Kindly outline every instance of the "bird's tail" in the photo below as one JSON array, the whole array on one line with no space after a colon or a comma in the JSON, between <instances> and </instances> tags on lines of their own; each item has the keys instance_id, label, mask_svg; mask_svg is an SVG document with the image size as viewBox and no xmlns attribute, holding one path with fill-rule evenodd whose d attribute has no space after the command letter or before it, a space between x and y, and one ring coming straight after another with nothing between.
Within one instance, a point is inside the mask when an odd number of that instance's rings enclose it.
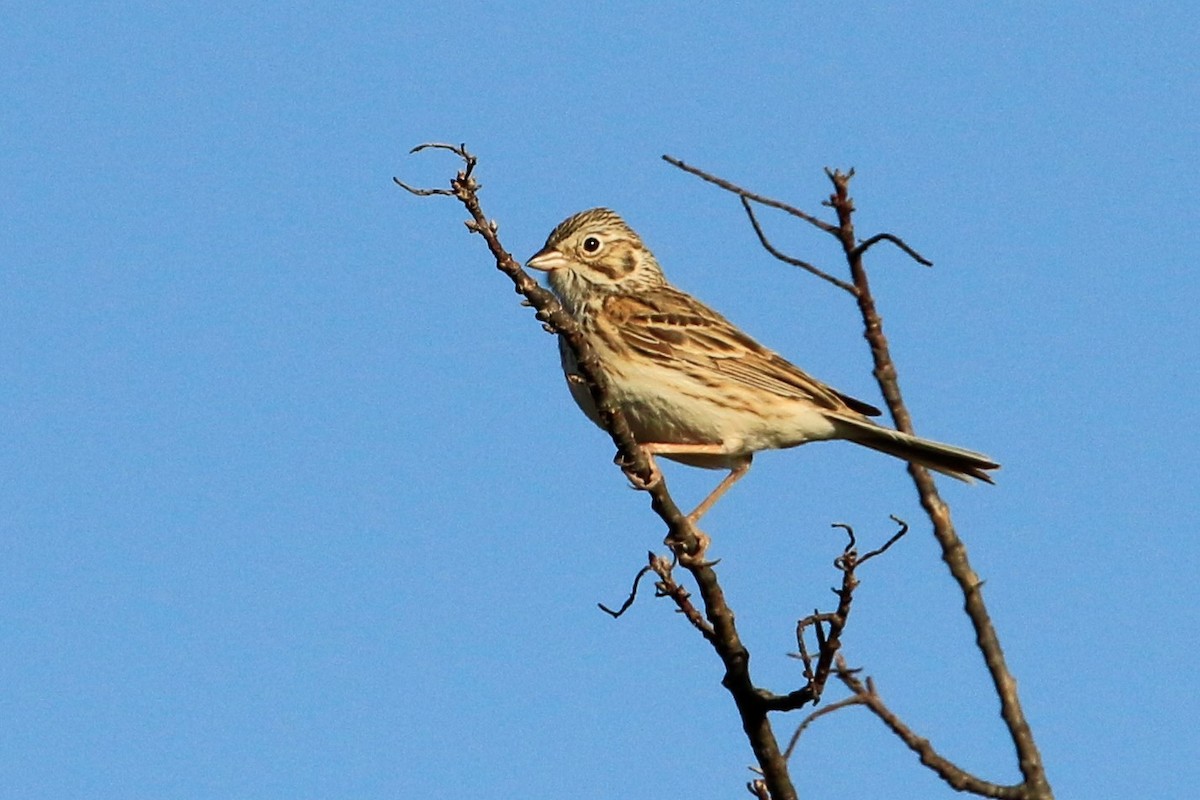
<instances>
[{"instance_id":1,"label":"bird's tail","mask_svg":"<svg viewBox=\"0 0 1200 800\"><path fill-rule=\"evenodd\" d=\"M840 416L834 420L844 438L878 451L888 454L969 483L974 479L994 483L986 471L997 469L1001 466L985 455L959 447L925 439L880 426L866 420Z\"/></svg>"}]
</instances>

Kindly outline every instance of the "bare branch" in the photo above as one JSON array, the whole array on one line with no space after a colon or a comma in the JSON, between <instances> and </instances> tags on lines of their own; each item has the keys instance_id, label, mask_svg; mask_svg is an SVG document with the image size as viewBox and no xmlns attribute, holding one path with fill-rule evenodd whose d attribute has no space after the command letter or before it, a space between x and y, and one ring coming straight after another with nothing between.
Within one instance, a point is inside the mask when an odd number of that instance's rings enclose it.
<instances>
[{"instance_id":1,"label":"bare branch","mask_svg":"<svg viewBox=\"0 0 1200 800\"><path fill-rule=\"evenodd\" d=\"M672 500L662 479L653 474L646 452L637 444L620 409L611 400L608 379L591 346L554 296L537 284L499 243L496 223L485 218L478 200L479 185L473 175L477 160L462 146L428 142L413 150L442 149L456 154L465 164L447 189L418 189L395 179L398 186L418 196L451 195L463 203L471 217L466 226L485 240L499 269L507 275L549 331L557 333L576 356L578 373L593 397L602 426L610 433L618 451L618 461L636 487L649 493L652 507L668 526L667 545L696 581L703 611L692 605L689 594L672 577L673 562L651 554L649 569L657 574L656 593L672 598L677 607L714 647L726 669L722 682L731 694L765 780L747 786L754 795L793 800L797 796L767 717L768 711L793 709L818 699L834 662L840 679L916 753L953 787L994 797L1045 800L1053 795L980 592L981 582L973 571L928 471L910 463L909 470L943 552L943 558L963 593L965 609L975 629L976 639L1000 699L1001 714L1012 736L1024 780L1020 786L1007 787L986 783L957 769L916 736L878 700L869 681L864 685L847 670L838 650L857 581L855 567L885 551L907 531L908 525L893 517L902 529L881 547L858 558L852 530L845 526L851 541L834 564L844 573L837 610L831 614L816 613L797 624L797 632L808 685L787 695L776 695L756 687L750 679L749 654L741 641L713 566L701 557L707 537L686 518ZM898 430L912 433L911 418L901 396L887 343L861 258L876 243L888 241L922 264L930 263L893 234L878 234L858 243L854 233L853 204L847 188L854 171L825 170L835 189L825 204L837 213L837 226L788 205L752 192L666 155L668 163L738 195L764 248L774 255L854 295L874 361L874 373ZM853 281L843 282L808 263L779 253L767 240L755 216L751 202L782 210L839 239ZM802 641L805 628L813 626L819 646L815 666ZM622 611L634 600L642 570Z\"/></svg>"},{"instance_id":2,"label":"bare branch","mask_svg":"<svg viewBox=\"0 0 1200 800\"><path fill-rule=\"evenodd\" d=\"M603 426L614 440L623 469L634 477L635 486L651 495L651 507L667 525L668 533L665 541L696 582L704 607L703 616L693 608L687 595L671 577L667 559L652 559L652 566L660 578L659 585L713 646L726 669L722 683L733 697L746 734L774 800L796 800L796 793L758 691L750 678L749 655L738 634L732 613L711 563L702 559L704 535L682 513L667 491L666 481L652 474L647 454L637 443L623 414L611 399L610 385L593 348L553 295L536 283L501 245L496 225L485 217L478 198L479 183L473 177L475 159L464 146L429 144L417 149L445 149L457 154L466 164L451 182L451 191L471 215L466 227L484 239L498 267L537 312L537 318L559 335L576 356L578 373L588 386Z\"/></svg>"},{"instance_id":3,"label":"bare branch","mask_svg":"<svg viewBox=\"0 0 1200 800\"><path fill-rule=\"evenodd\" d=\"M802 641L806 621L813 625L818 641L818 658L808 685L812 694L814 703L819 701L829 676L833 660L841 645L841 635L847 623L853 600L853 594L859 583L854 573L855 566L854 553L854 533L851 527L841 523L833 525L847 530L849 541L841 556L833 563L842 573L842 586L834 591L838 598L838 605L833 613L824 617L820 615L802 620L797 624L797 640ZM824 631L821 624L823 619L828 619L828 631Z\"/></svg>"},{"instance_id":4,"label":"bare branch","mask_svg":"<svg viewBox=\"0 0 1200 800\"><path fill-rule=\"evenodd\" d=\"M822 708L812 712L802 721L793 734L784 752L785 759L790 759L793 754L803 732L818 719L848 706L864 704L863 699L856 695L851 696L830 704Z\"/></svg>"},{"instance_id":5,"label":"bare branch","mask_svg":"<svg viewBox=\"0 0 1200 800\"><path fill-rule=\"evenodd\" d=\"M763 248L776 258L789 264L800 268L852 294L857 291L854 286L826 273L813 265L785 254L778 250L770 243L762 229L755 215L749 199L743 195L740 199Z\"/></svg>"},{"instance_id":6,"label":"bare branch","mask_svg":"<svg viewBox=\"0 0 1200 800\"><path fill-rule=\"evenodd\" d=\"M894 515L889 515L891 519L899 525L900 529L880 547L867 553L858 559L857 563L860 567L864 563L873 558L884 553L894 544L908 532L909 528L908 524Z\"/></svg>"},{"instance_id":7,"label":"bare branch","mask_svg":"<svg viewBox=\"0 0 1200 800\"><path fill-rule=\"evenodd\" d=\"M677 608L704 637L716 647L719 645L714 628L696 608L690 599L691 594L673 579L673 562L651 552L649 556L650 562L649 568L653 570L660 579L656 584L656 597L670 597L676 604Z\"/></svg>"},{"instance_id":8,"label":"bare branch","mask_svg":"<svg viewBox=\"0 0 1200 800\"><path fill-rule=\"evenodd\" d=\"M965 545L958 535L951 519L949 507L942 501L929 471L911 462L908 466L922 505L933 525L934 534L942 551L942 557L964 598L964 609L974 628L976 640L1000 702L1000 712L1009 732L1029 797L1053 798L1040 754L1021 706L1015 680L1007 666L999 640L982 597L980 580L970 565ZM896 369L870 287L860 248L856 243L852 217L854 206L848 189L853 173L826 170L835 190L827 203L836 211L839 221L839 236L854 284L857 288L856 298L874 365L873 371L896 427L905 433L914 433L911 417L900 391Z\"/></svg>"},{"instance_id":9,"label":"bare branch","mask_svg":"<svg viewBox=\"0 0 1200 800\"><path fill-rule=\"evenodd\" d=\"M427 149L441 149L449 151L457 155L465 161L468 172L473 169L477 162L477 158L467 151L465 143L458 145L454 145L446 143L432 142L417 145L410 149L409 154L415 154Z\"/></svg>"},{"instance_id":10,"label":"bare branch","mask_svg":"<svg viewBox=\"0 0 1200 800\"><path fill-rule=\"evenodd\" d=\"M853 552L856 548L857 541L855 533L852 527L845 523L832 523L831 527L841 529L845 531L848 538L848 542L843 551L843 555Z\"/></svg>"},{"instance_id":11,"label":"bare branch","mask_svg":"<svg viewBox=\"0 0 1200 800\"><path fill-rule=\"evenodd\" d=\"M621 412L608 398L608 383L594 352L574 321L562 308L555 297L535 281L500 243L496 223L487 219L479 203L478 192L481 187L472 175L478 160L463 145L457 146L438 143L427 143L414 148L413 152L429 149L443 149L455 153L464 161L465 167L450 182L450 193L465 206L471 217L466 223L467 228L484 239L495 260L497 268L511 279L515 288L536 311L538 319L564 338L580 358L578 370L592 392L602 419L628 469L641 478L651 495L655 506L678 541L691 546L685 553L698 549L699 541L695 529L670 498L663 480L650 485L653 475L646 454L637 444Z\"/></svg>"},{"instance_id":12,"label":"bare branch","mask_svg":"<svg viewBox=\"0 0 1200 800\"><path fill-rule=\"evenodd\" d=\"M397 177L393 177L393 180L398 186L414 195L421 196L434 196L438 195L449 196L453 196L454 192L452 190L437 188L420 188L411 186L401 181Z\"/></svg>"},{"instance_id":13,"label":"bare branch","mask_svg":"<svg viewBox=\"0 0 1200 800\"><path fill-rule=\"evenodd\" d=\"M898 237L889 233L879 233L860 243L851 254L856 257L861 257L871 247L880 241L886 241L895 245L920 264L927 267L933 267L933 262L925 258Z\"/></svg>"},{"instance_id":14,"label":"bare branch","mask_svg":"<svg viewBox=\"0 0 1200 800\"><path fill-rule=\"evenodd\" d=\"M663 155L662 159L683 170L728 191L766 206L776 208L805 221L825 232L837 236L837 227L788 204L750 191L698 168L689 165L680 160L668 155Z\"/></svg>"},{"instance_id":15,"label":"bare branch","mask_svg":"<svg viewBox=\"0 0 1200 800\"><path fill-rule=\"evenodd\" d=\"M459 175L459 180L469 180L477 163L477 158L468 152L465 143L457 146L451 144L430 142L418 145L409 150L411 155L427 149L440 149L449 151L460 157L465 163L465 168ZM417 188L403 182L397 177L393 177L393 181L400 187L417 196L456 196L455 189L433 188ZM482 187L476 184L476 190Z\"/></svg>"},{"instance_id":16,"label":"bare branch","mask_svg":"<svg viewBox=\"0 0 1200 800\"><path fill-rule=\"evenodd\" d=\"M976 639L999 699L1001 715L1009 731L1024 780L1023 788L1030 798L1053 798L1038 749L1020 704L1014 680L1008 667L981 593L982 583L969 564L965 547L954 528L948 508L942 500L927 469L910 463L908 467L923 507L931 521L942 555L964 598L964 608L975 631ZM873 372L897 429L913 434L912 420L900 391L897 374L863 262L865 252L881 241L891 242L920 263L928 265L929 261L893 234L877 234L860 243L856 239L853 221L855 206L847 188L855 172L825 168L835 191L823 204L836 212L838 225L831 225L795 208L758 194L666 155L668 163L740 196L763 245L774 255L751 212L747 200L784 210L838 238L852 278L853 294L857 302L874 364ZM810 263L783 259L805 269L813 267ZM821 632L823 619L811 618L816 631ZM810 671L815 681L820 675L820 663ZM831 620L829 641L836 641ZM893 539L903 535L906 526L901 522L902 530ZM890 542L879 550L886 550Z\"/></svg>"},{"instance_id":17,"label":"bare branch","mask_svg":"<svg viewBox=\"0 0 1200 800\"><path fill-rule=\"evenodd\" d=\"M892 516L903 526L900 532L892 536L883 546L861 558L857 554L855 533L852 527L844 523L834 523L831 527L843 529L849 538L842 552L834 561L834 566L843 573L841 586L832 590L839 600L835 612L825 613L815 610L813 614L798 620L795 633L799 653L794 656L803 662L803 673L807 682L804 688L782 698L772 699L769 704L772 710L789 710L800 706L793 701L819 702L841 644L841 636L847 624L855 591L859 584L856 569L868 559L884 552L907 531L907 526ZM804 634L811 627L817 641L817 655L815 662L807 647Z\"/></svg>"},{"instance_id":18,"label":"bare branch","mask_svg":"<svg viewBox=\"0 0 1200 800\"><path fill-rule=\"evenodd\" d=\"M803 675L811 686L815 680L815 674L813 666L813 659L807 648L804 633L808 627L813 626L817 627L818 653L824 645L824 635L819 626L823 624L828 624L833 618L833 613L822 613L815 609L814 613L797 621L795 634L798 647L798 653L790 655L802 661L803 665Z\"/></svg>"},{"instance_id":19,"label":"bare branch","mask_svg":"<svg viewBox=\"0 0 1200 800\"><path fill-rule=\"evenodd\" d=\"M618 618L626 612L631 606L635 600L640 582L644 576L653 568L649 565L640 569L636 575L631 589L626 599L622 604L619 609L615 611L609 608L602 603L596 603L600 609L614 618ZM654 557L654 553L650 553L651 561Z\"/></svg>"},{"instance_id":20,"label":"bare branch","mask_svg":"<svg viewBox=\"0 0 1200 800\"><path fill-rule=\"evenodd\" d=\"M951 522L949 509L941 499L927 469L910 463L908 470L914 481L922 506L931 520L943 557L964 598L964 608L975 630L976 639L999 699L1001 715L1010 733L1024 780L1022 791L1032 798L1051 798L1053 794L1046 777L1041 757L1020 704L1015 682L1005 662L1004 655L981 594L982 583L969 564L965 547ZM838 238L848 265L857 302L874 364L873 371L897 429L913 434L912 418L900 392L896 370L863 263L863 256L875 244L886 241L895 245L920 263L928 265L929 261L893 234L877 234L860 243L856 240L853 221L854 204L847 189L855 171L825 170L834 188L833 194L822 204L836 211L838 224L834 226L789 206L751 192L730 182L668 156L663 158L673 165L738 195L749 213L748 199L787 211ZM765 247L771 251L754 217L750 214L752 223ZM821 619L813 622L819 632ZM812 670L814 680L819 670ZM804 267L806 262L795 264Z\"/></svg>"},{"instance_id":21,"label":"bare branch","mask_svg":"<svg viewBox=\"0 0 1200 800\"><path fill-rule=\"evenodd\" d=\"M858 704L866 706L899 738L919 757L920 763L928 767L952 788L981 796L1006 800L1027 800L1041 796L1036 788L1025 783L1009 786L984 781L962 769L938 753L929 741L919 736L910 728L883 702L870 678L864 683L846 665L845 661L839 656L837 666L837 676L853 694Z\"/></svg>"}]
</instances>

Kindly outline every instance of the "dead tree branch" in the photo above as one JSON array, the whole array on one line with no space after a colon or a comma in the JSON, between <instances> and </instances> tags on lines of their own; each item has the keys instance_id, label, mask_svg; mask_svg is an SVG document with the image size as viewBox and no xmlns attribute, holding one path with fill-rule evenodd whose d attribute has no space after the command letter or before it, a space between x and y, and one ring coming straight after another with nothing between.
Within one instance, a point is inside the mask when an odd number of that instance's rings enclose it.
<instances>
[{"instance_id":1,"label":"dead tree branch","mask_svg":"<svg viewBox=\"0 0 1200 800\"><path fill-rule=\"evenodd\" d=\"M854 295L857 290L853 285L839 279L823 271L809 263L787 255L776 249L767 238L756 217L750 199L743 195L740 199L761 245L775 258L789 264L800 268Z\"/></svg>"},{"instance_id":2,"label":"dead tree branch","mask_svg":"<svg viewBox=\"0 0 1200 800\"><path fill-rule=\"evenodd\" d=\"M640 479L635 482L651 495L651 506L668 527L666 542L695 580L703 605L703 615L688 612L688 597L670 577L670 570L656 571L659 576L659 591L673 598L690 621L704 633L722 661L725 671L722 683L734 699L746 735L760 767L769 796L775 800L794 800L797 796L768 717L769 706L762 691L754 686L749 672L749 653L740 639L733 616L712 564L691 556L700 552L700 536L668 494L665 479L650 484L650 466L621 412L610 400L609 383L593 350L553 295L539 286L501 244L497 234L498 226L484 215L478 197L479 184L473 174L478 160L463 145L427 144L413 150L434 149L447 150L458 156L465 165L450 182L450 190L417 189L395 179L396 184L418 196L449 194L461 202L470 216L466 226L485 240L499 270L504 273L535 310L538 320L565 340L578 359L578 372L587 384L604 426L614 440L623 469Z\"/></svg>"},{"instance_id":3,"label":"dead tree branch","mask_svg":"<svg viewBox=\"0 0 1200 800\"><path fill-rule=\"evenodd\" d=\"M1001 715L1009 732L1029 797L1053 797L1038 749L1020 703L1015 680L1007 666L1002 648L982 595L982 582L970 565L966 547L955 529L948 506L942 501L929 470L910 463L908 469L916 487L920 502L929 517L945 563L963 595L964 609L974 629L976 641L999 699ZM856 243L852 219L854 205L849 193L850 174L834 171L828 174L835 190L828 201L839 218L840 241L858 292L856 297L874 364L873 371L896 427L906 433L914 433L911 416L903 399L893 358L871 290L860 247Z\"/></svg>"},{"instance_id":4,"label":"dead tree branch","mask_svg":"<svg viewBox=\"0 0 1200 800\"><path fill-rule=\"evenodd\" d=\"M1007 800L1024 800L1039 796L1032 793L1027 784L1005 785L984 781L960 768L938 753L928 740L920 737L910 728L883 702L872 680L868 678L865 682L859 679L853 670L848 669L844 660L839 656L837 666L837 676L852 693L851 700L870 709L881 721L917 755L921 763L931 769L952 788L985 797Z\"/></svg>"},{"instance_id":5,"label":"dead tree branch","mask_svg":"<svg viewBox=\"0 0 1200 800\"><path fill-rule=\"evenodd\" d=\"M681 160L668 155L662 155L663 160L677 167L719 187L765 206L776 208L805 221L821 230L836 236L837 227L795 207L772 198L752 192L716 176L687 164Z\"/></svg>"},{"instance_id":6,"label":"dead tree branch","mask_svg":"<svg viewBox=\"0 0 1200 800\"><path fill-rule=\"evenodd\" d=\"M861 256L871 247L882 240L893 244L923 266L932 267L933 263L922 256L898 237L889 233L879 233L861 242L854 250L854 255Z\"/></svg>"},{"instance_id":7,"label":"dead tree branch","mask_svg":"<svg viewBox=\"0 0 1200 800\"><path fill-rule=\"evenodd\" d=\"M802 734L818 719L849 706L863 704L864 700L856 695L851 696L830 704L810 713L800 724L793 734L784 753L785 758L791 758Z\"/></svg>"},{"instance_id":8,"label":"dead tree branch","mask_svg":"<svg viewBox=\"0 0 1200 800\"><path fill-rule=\"evenodd\" d=\"M999 700L1001 716L1010 734L1022 776L1021 797L1050 798L1054 797L1030 728L1022 710L1016 686L982 596L982 582L971 567L965 546L952 523L949 507L942 501L928 470L911 463L907 467L942 552L942 558L963 595L964 610L973 626L976 640ZM749 201L784 210L838 239L851 276L853 289L839 285L856 299L872 358L873 372L897 429L913 434L912 420L900 390L897 373L863 261L864 253L877 242L887 241L899 247L917 262L928 266L930 262L893 234L878 234L858 243L853 222L854 204L848 190L853 171L826 170L834 191L824 205L834 210L837 218L836 226L800 210L749 191L733 183L666 155L667 162L741 197L744 208Z\"/></svg>"},{"instance_id":9,"label":"dead tree branch","mask_svg":"<svg viewBox=\"0 0 1200 800\"><path fill-rule=\"evenodd\" d=\"M883 553L908 532L908 524L892 515L893 520L900 526L898 531L882 546L860 557L856 548L856 539L853 529L844 523L835 523L833 527L844 529L848 536L848 542L842 553L834 562L835 567L842 572L841 586L833 590L838 599L837 609L831 613L815 612L797 622L796 631L798 655L804 666L804 674L808 682L807 689L814 704L819 702L836 656L841 646L841 635L847 623L853 600L853 594L859 583L856 571L862 564ZM805 632L811 628L814 632L819 647L815 667L805 641Z\"/></svg>"},{"instance_id":10,"label":"dead tree branch","mask_svg":"<svg viewBox=\"0 0 1200 800\"><path fill-rule=\"evenodd\" d=\"M548 330L561 336L578 360L578 372L590 390L602 422L618 450L617 462L636 485L651 495L651 506L667 526L666 541L676 559L650 555L650 565L640 572L623 607L612 615L619 616L634 600L641 577L649 570L657 574L656 595L673 599L677 608L716 650L726 670L722 682L732 696L764 778L746 787L757 796L786 800L797 797L768 718L768 712L792 710L819 699L834 664L839 678L855 694L807 718L793 737L789 754L804 727L829 710L853 704L867 705L928 764L953 787L994 797L1051 798L1052 794L979 591L980 586L928 473L918 466L909 467L946 562L964 594L965 608L976 630L976 638L1001 699L1001 713L1012 735L1025 781L1017 787L1002 787L970 776L933 752L879 702L869 681L859 692L838 651L857 582L854 569L889 548L907 529L905 525L883 546L859 558L852 530L845 526L851 541L835 563L844 575L835 612L813 614L798 623L797 636L808 685L786 695L775 695L752 684L748 656L712 564L699 557L703 536L675 505L663 480L651 482L650 465L619 409L611 401L608 380L592 348L552 294L540 287L500 244L497 224L484 216L478 197L480 186L474 176L477 159L462 145L426 144L413 150L442 149L457 155L464 165L447 188L415 188L396 179L397 184L416 196L454 196L469 211L468 229L484 238L498 269L508 277ZM855 241L848 184L852 174L826 170L835 191L825 204L837 213L836 225L778 201L754 193L664 155L670 163L738 195L763 246L776 257L801 268L854 296L858 305L875 366L874 371L897 428L911 433L911 419L901 397L894 368L861 257L878 242L891 242L920 263L930 263L893 234L877 234L860 243ZM807 262L784 255L770 244L755 216L751 202L780 209L839 239L853 282L843 281ZM672 577L675 564L685 567L696 581L702 609L691 603L691 595ZM814 663L804 643L804 632L813 629L819 649Z\"/></svg>"},{"instance_id":11,"label":"dead tree branch","mask_svg":"<svg viewBox=\"0 0 1200 800\"><path fill-rule=\"evenodd\" d=\"M653 561L656 557L654 553L650 552L649 556L652 564L641 568L636 575L629 594L618 610L614 611L602 603L597 604L600 609L614 618L618 618L624 614L632 605L636 598L641 580L653 567Z\"/></svg>"}]
</instances>

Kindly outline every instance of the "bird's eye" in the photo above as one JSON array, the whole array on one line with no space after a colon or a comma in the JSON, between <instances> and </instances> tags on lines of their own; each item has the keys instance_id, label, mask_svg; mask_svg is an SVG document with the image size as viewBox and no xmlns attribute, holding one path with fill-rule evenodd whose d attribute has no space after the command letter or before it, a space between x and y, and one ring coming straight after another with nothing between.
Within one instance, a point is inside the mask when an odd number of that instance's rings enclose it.
<instances>
[{"instance_id":1,"label":"bird's eye","mask_svg":"<svg viewBox=\"0 0 1200 800\"><path fill-rule=\"evenodd\" d=\"M583 242L582 246L584 251L588 253L595 253L599 251L601 247L601 242L596 236L588 236Z\"/></svg>"}]
</instances>

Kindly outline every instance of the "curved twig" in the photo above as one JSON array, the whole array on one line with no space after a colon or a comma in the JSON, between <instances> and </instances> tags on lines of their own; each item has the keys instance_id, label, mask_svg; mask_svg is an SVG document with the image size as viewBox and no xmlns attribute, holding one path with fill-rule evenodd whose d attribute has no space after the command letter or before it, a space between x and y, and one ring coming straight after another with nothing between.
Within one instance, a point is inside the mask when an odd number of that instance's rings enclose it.
<instances>
[{"instance_id":1,"label":"curved twig","mask_svg":"<svg viewBox=\"0 0 1200 800\"><path fill-rule=\"evenodd\" d=\"M747 196L741 195L740 200L750 220L752 226L762 246L773 256L779 260L802 269L852 294L857 291L854 286L828 274L811 264L787 255L776 249L767 238L757 219Z\"/></svg>"},{"instance_id":2,"label":"curved twig","mask_svg":"<svg viewBox=\"0 0 1200 800\"><path fill-rule=\"evenodd\" d=\"M684 171L694 175L721 188L764 205L781 210L810 224L829 234L837 236L837 227L795 207L777 200L755 193L705 171L687 164L680 160L669 155L661 155L663 160Z\"/></svg>"},{"instance_id":3,"label":"curved twig","mask_svg":"<svg viewBox=\"0 0 1200 800\"><path fill-rule=\"evenodd\" d=\"M909 527L907 523L894 515L888 515L892 520L900 526L898 531L892 536L881 546L865 554L857 560L857 564L861 566L862 564L875 557L883 554L909 531Z\"/></svg>"},{"instance_id":4,"label":"curved twig","mask_svg":"<svg viewBox=\"0 0 1200 800\"><path fill-rule=\"evenodd\" d=\"M652 570L652 566L648 565L641 568L636 575L629 593L627 597L618 610L614 611L602 603L597 603L598 607L603 611L615 619L624 614L632 605L636 598L640 582L645 575ZM650 557L652 561L655 555L651 553Z\"/></svg>"},{"instance_id":5,"label":"curved twig","mask_svg":"<svg viewBox=\"0 0 1200 800\"><path fill-rule=\"evenodd\" d=\"M807 715L794 732L784 752L785 759L791 758L802 734L809 727L818 719L848 706L864 704L863 700L858 695L853 695L825 706Z\"/></svg>"},{"instance_id":6,"label":"curved twig","mask_svg":"<svg viewBox=\"0 0 1200 800\"><path fill-rule=\"evenodd\" d=\"M852 257L860 257L872 246L882 241L886 241L892 243L920 264L927 267L932 267L934 263L924 257L898 237L889 233L880 233L872 236L860 243L852 252Z\"/></svg>"},{"instance_id":7,"label":"curved twig","mask_svg":"<svg viewBox=\"0 0 1200 800\"><path fill-rule=\"evenodd\" d=\"M446 150L459 156L465 163L465 167L458 177L464 181L470 179L477 162L477 158L467 151L465 143L457 146L445 143L430 142L415 146L409 152L413 154L429 149L437 149ZM402 181L397 177L393 177L393 181L400 187L417 196L456 196L455 189L435 188L422 188L414 187ZM476 190L482 187L476 186Z\"/></svg>"},{"instance_id":8,"label":"curved twig","mask_svg":"<svg viewBox=\"0 0 1200 800\"><path fill-rule=\"evenodd\" d=\"M1025 783L1010 786L985 781L965 771L941 755L928 740L919 736L909 727L887 706L879 695L872 680L868 678L865 683L857 678L853 670L848 669L844 660L839 655L836 675L862 704L868 708L899 738L917 755L921 763L929 768L954 789L1001 800L1026 800L1040 796L1033 787Z\"/></svg>"}]
</instances>

